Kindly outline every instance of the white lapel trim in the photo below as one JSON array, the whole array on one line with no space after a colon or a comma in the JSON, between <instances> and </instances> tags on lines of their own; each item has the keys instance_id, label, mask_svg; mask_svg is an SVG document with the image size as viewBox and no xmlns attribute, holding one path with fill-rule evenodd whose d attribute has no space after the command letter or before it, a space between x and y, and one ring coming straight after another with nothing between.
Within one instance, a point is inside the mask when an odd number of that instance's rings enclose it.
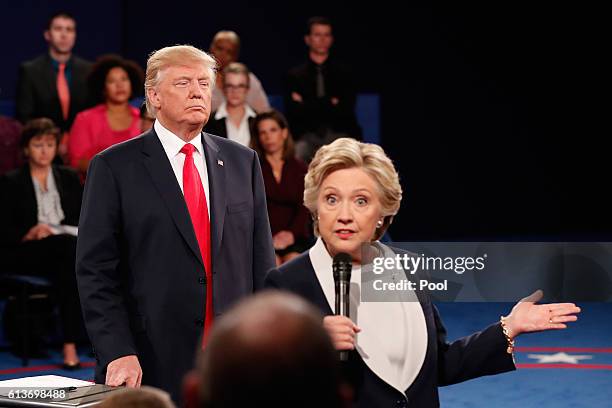
<instances>
[{"instance_id":1,"label":"white lapel trim","mask_svg":"<svg viewBox=\"0 0 612 408\"><path fill-rule=\"evenodd\" d=\"M402 378L398 378L387 356L377 340L378 333L369 332L365 330L357 334L357 350L368 367L381 379L403 394L417 376L422 366L425 357L427 345L427 329L422 306L417 302L411 302L413 306L402 303L404 312L408 313L409 307L416 318L411 323L410 329L424 334L424 340L421 338L419 343L425 346L415 357L407 354L402 371ZM309 256L317 278L331 310L335 310L335 300L334 283L332 271L332 265L333 261L320 237L315 244L309 251ZM418 369L413 371L410 369L416 362ZM413 357L420 358L419 362L409 360Z\"/></svg>"}]
</instances>

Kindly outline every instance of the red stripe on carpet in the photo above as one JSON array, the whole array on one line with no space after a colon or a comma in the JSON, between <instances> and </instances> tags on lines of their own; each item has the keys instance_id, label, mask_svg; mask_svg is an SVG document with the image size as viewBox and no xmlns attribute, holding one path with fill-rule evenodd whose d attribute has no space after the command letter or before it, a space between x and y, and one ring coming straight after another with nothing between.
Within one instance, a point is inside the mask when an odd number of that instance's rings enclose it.
<instances>
[{"instance_id":1,"label":"red stripe on carpet","mask_svg":"<svg viewBox=\"0 0 612 408\"><path fill-rule=\"evenodd\" d=\"M531 363L521 363L516 365L517 368L549 368L547 369L556 368L583 369L604 370L612 370L612 364L575 364L557 363L553 364Z\"/></svg>"},{"instance_id":2,"label":"red stripe on carpet","mask_svg":"<svg viewBox=\"0 0 612 408\"><path fill-rule=\"evenodd\" d=\"M522 352L565 352L588 353L612 353L612 348L592 348L570 347L515 347L515 351Z\"/></svg>"},{"instance_id":3,"label":"red stripe on carpet","mask_svg":"<svg viewBox=\"0 0 612 408\"><path fill-rule=\"evenodd\" d=\"M58 364L52 364L54 365L32 366L6 369L0 370L0 375L21 373L24 372L47 371L53 370L62 369L62 365ZM80 367L85 368L94 367L96 362L82 362Z\"/></svg>"}]
</instances>

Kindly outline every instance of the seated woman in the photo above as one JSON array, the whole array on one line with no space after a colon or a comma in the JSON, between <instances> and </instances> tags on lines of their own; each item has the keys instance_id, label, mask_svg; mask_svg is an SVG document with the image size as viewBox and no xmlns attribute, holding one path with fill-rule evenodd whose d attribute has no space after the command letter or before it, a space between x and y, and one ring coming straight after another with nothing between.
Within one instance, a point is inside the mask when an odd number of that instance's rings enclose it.
<instances>
[{"instance_id":1,"label":"seated woman","mask_svg":"<svg viewBox=\"0 0 612 408\"><path fill-rule=\"evenodd\" d=\"M268 211L275 250L277 266L295 257L309 247L311 235L308 223L309 215L303 204L304 179L307 169L306 165L294 156L293 143L288 127L287 121L281 113L275 110L270 110L256 116L252 128L253 137L251 146L259 155L265 187Z\"/></svg>"},{"instance_id":2,"label":"seated woman","mask_svg":"<svg viewBox=\"0 0 612 408\"><path fill-rule=\"evenodd\" d=\"M63 350L65 368L78 368L79 362L75 342L81 323L81 312L75 277L76 233L80 212L82 189L78 176L72 169L52 164L57 152L61 132L50 119L42 118L29 121L23 129L20 143L27 158L27 164L2 176L0 181L0 238L3 251L1 258L5 270L28 275L42 275L53 279L57 288L64 343Z\"/></svg>"},{"instance_id":3,"label":"seated woman","mask_svg":"<svg viewBox=\"0 0 612 408\"><path fill-rule=\"evenodd\" d=\"M129 101L143 86L143 73L136 63L125 60L118 56L108 55L99 58L94 65L88 79L92 97L97 98L98 105L79 113L76 117L70 132L68 144L68 153L71 166L75 168L83 175L87 172L89 162L94 155L111 146L137 136L141 133L139 109L130 106Z\"/></svg>"},{"instance_id":4,"label":"seated woman","mask_svg":"<svg viewBox=\"0 0 612 408\"><path fill-rule=\"evenodd\" d=\"M399 209L402 193L398 175L391 161L379 146L358 142L352 139L342 138L319 149L311 163L305 181L304 202L315 220L315 233L320 238L310 250L267 274L265 285L295 292L317 305L326 316L323 322L337 350L349 350L349 357L345 367L348 378L354 388L355 407L392 407L405 406L428 407L439 406L437 386L457 383L481 376L514 370L513 351L514 339L522 333L565 328L567 322L576 321L580 309L571 303L535 305L539 297L538 292L516 304L509 315L480 332L450 343L446 342L446 331L437 310L425 292L414 293L417 301L361 302L361 244L376 241L381 237ZM334 280L332 274L332 258L339 253L349 254L354 264L351 279L350 318L333 315L335 301ZM377 242L376 247L388 248Z\"/></svg>"}]
</instances>

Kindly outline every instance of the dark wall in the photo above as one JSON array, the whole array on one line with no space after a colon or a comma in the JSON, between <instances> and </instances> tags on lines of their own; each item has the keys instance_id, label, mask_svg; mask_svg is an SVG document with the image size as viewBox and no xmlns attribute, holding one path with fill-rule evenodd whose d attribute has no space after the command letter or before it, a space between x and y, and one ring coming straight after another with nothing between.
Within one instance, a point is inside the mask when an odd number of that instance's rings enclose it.
<instances>
[{"instance_id":1,"label":"dark wall","mask_svg":"<svg viewBox=\"0 0 612 408\"><path fill-rule=\"evenodd\" d=\"M220 29L234 29L243 39L242 59L258 75L269 93L282 93L284 72L304 58L305 48L302 39L306 17L318 14L328 15L335 21L336 53L355 67L360 91L380 92L383 144L400 171L405 193L401 212L391 230L394 238L566 237L608 233L610 224L606 204L591 193L605 190L599 183L586 187L583 175L591 179L600 171L587 165L596 145L590 142L581 115L591 110L575 80L587 81L573 55L584 48L576 42L581 28L591 25L578 10L565 10L529 3L465 5L404 5L400 11L395 2L383 1L363 7L359 3L321 1L299 2L168 2L107 0L103 7L83 2L54 1L52 7L70 10L78 17L78 38L76 52L88 58L107 52L118 52L144 65L148 53L163 46L186 42L207 49L213 34ZM47 2L27 1L3 7L0 35L9 51L0 67L0 99L13 97L18 63L45 50L41 29L52 8ZM581 146L566 145L567 139Z\"/></svg>"}]
</instances>

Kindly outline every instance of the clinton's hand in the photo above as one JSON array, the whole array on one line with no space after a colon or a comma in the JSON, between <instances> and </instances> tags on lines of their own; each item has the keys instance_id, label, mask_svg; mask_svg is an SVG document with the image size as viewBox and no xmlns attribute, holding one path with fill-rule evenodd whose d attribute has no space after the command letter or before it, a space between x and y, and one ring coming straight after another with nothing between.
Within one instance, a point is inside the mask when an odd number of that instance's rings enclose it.
<instances>
[{"instance_id":1,"label":"clinton's hand","mask_svg":"<svg viewBox=\"0 0 612 408\"><path fill-rule=\"evenodd\" d=\"M513 308L511 312L506 319L506 325L509 331L510 338L513 338L523 333L557 329L564 329L568 326L565 323L578 320L576 314L582 310L573 303L558 303L535 305L543 296L542 290L538 290L527 297L520 300Z\"/></svg>"},{"instance_id":2,"label":"clinton's hand","mask_svg":"<svg viewBox=\"0 0 612 408\"><path fill-rule=\"evenodd\" d=\"M323 321L323 325L331 338L335 349L340 350L353 350L355 347L355 335L362 330L357 326L348 318L344 316L335 316L326 316Z\"/></svg>"}]
</instances>

